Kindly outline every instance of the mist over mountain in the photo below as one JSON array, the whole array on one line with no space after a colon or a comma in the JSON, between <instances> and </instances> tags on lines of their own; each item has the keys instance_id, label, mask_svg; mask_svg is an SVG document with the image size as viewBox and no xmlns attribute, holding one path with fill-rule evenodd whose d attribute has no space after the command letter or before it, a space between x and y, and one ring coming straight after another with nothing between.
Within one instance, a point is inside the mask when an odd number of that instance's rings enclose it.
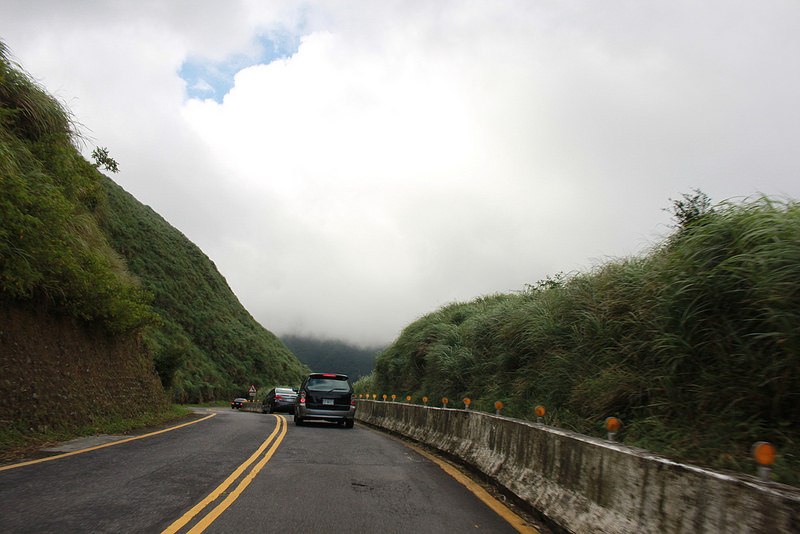
<instances>
[{"instance_id":1,"label":"mist over mountain","mask_svg":"<svg viewBox=\"0 0 800 534\"><path fill-rule=\"evenodd\" d=\"M280 339L299 360L315 372L334 372L348 375L353 382L364 376L369 375L373 369L375 357L384 348L379 346L367 347L360 347L340 340L320 339L311 337L292 335L283 335Z\"/></svg>"}]
</instances>

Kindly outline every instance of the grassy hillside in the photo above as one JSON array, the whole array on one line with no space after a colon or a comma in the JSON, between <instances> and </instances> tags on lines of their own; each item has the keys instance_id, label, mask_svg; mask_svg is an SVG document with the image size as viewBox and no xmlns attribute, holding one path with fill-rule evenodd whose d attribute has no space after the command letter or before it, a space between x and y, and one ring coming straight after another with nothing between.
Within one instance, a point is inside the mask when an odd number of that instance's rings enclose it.
<instances>
[{"instance_id":1,"label":"grassy hillside","mask_svg":"<svg viewBox=\"0 0 800 534\"><path fill-rule=\"evenodd\" d=\"M300 336L288 335L280 338L297 357L297 358L315 372L336 372L348 375L354 382L362 377L368 376L373 370L375 357L381 349L380 347L366 348L358 347L342 341L332 340L325 340Z\"/></svg>"},{"instance_id":2,"label":"grassy hillside","mask_svg":"<svg viewBox=\"0 0 800 534\"><path fill-rule=\"evenodd\" d=\"M94 431L112 424L119 428L137 421L162 420L169 405L148 353L141 348L138 333L159 323L157 315L148 306L149 298L112 250L97 220L105 200L100 173L79 155L69 113L9 60L5 46L0 42L0 378L0 462L45 441ZM116 402L117 396L127 399L125 403Z\"/></svg>"},{"instance_id":3,"label":"grassy hillside","mask_svg":"<svg viewBox=\"0 0 800 534\"><path fill-rule=\"evenodd\" d=\"M155 323L156 317L147 306L148 295L131 279L124 265L109 247L106 238L96 219L104 198L100 173L79 154L69 113L7 58L5 46L0 42L0 295L7 300L37 301L55 311L66 313L85 320L101 322L111 333L128 334Z\"/></svg>"},{"instance_id":4,"label":"grassy hillside","mask_svg":"<svg viewBox=\"0 0 800 534\"><path fill-rule=\"evenodd\" d=\"M377 357L374 375L358 386L373 393L473 399L473 406L488 411L496 400L504 401L506 415L533 419L535 405L545 405L548 423L598 436L604 435L602 423L607 416L619 416L624 422L624 442L712 466L754 472L749 450L756 440L772 441L781 453L775 472L779 480L800 486L800 204L759 199L738 205L724 204L709 212L684 213L683 226L647 256L608 263L591 272L543 281L517 294L496 295L449 305L410 324L395 342Z\"/></svg>"},{"instance_id":5,"label":"grassy hillside","mask_svg":"<svg viewBox=\"0 0 800 534\"><path fill-rule=\"evenodd\" d=\"M260 387L295 381L306 370L276 337L257 323L241 305L213 264L199 249L163 219L112 182L81 156L69 112L8 58L6 47L0 42L0 304L21 303L79 319L92 329L99 328L112 337L145 339L142 355L153 358L162 383L177 401L198 401L240 395L253 383ZM97 162L117 165L103 150Z\"/></svg>"},{"instance_id":6,"label":"grassy hillside","mask_svg":"<svg viewBox=\"0 0 800 534\"><path fill-rule=\"evenodd\" d=\"M110 180L106 179L103 186L107 196L108 213L103 222L113 248L124 258L130 270L154 296L151 306L160 316L162 323L159 328L147 330L146 338L153 350L156 367L165 385L177 400L197 402L245 394L252 382L260 389L282 383L298 383L306 369L277 337L257 323L242 306L212 262L201 250L150 208L142 204Z\"/></svg>"}]
</instances>

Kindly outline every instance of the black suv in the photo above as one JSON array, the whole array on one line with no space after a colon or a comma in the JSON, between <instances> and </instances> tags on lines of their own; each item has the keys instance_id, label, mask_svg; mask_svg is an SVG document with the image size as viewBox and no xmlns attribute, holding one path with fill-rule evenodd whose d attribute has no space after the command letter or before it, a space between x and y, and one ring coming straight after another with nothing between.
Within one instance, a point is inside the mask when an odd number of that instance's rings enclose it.
<instances>
[{"instance_id":1,"label":"black suv","mask_svg":"<svg viewBox=\"0 0 800 534\"><path fill-rule=\"evenodd\" d=\"M320 373L313 373L304 379L300 387L294 411L294 421L296 425L300 425L307 420L321 420L334 421L347 428L352 428L354 424L355 405L353 389L347 376L342 374Z\"/></svg>"}]
</instances>

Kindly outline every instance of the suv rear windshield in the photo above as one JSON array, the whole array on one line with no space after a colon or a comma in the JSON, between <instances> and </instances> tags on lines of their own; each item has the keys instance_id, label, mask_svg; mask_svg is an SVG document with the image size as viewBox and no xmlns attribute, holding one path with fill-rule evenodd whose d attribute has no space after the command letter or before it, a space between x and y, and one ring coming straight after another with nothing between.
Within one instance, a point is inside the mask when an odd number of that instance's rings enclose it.
<instances>
[{"instance_id":1,"label":"suv rear windshield","mask_svg":"<svg viewBox=\"0 0 800 534\"><path fill-rule=\"evenodd\" d=\"M309 391L322 391L331 392L335 391L346 392L350 391L350 386L347 379L313 377L309 378L306 386Z\"/></svg>"}]
</instances>

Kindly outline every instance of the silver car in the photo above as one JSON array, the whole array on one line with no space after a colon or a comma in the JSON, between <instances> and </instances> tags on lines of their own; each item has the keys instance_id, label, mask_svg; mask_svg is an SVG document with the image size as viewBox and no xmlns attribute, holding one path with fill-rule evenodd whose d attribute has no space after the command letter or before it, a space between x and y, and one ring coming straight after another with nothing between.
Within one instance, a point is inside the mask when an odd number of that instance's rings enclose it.
<instances>
[{"instance_id":1,"label":"silver car","mask_svg":"<svg viewBox=\"0 0 800 534\"><path fill-rule=\"evenodd\" d=\"M272 389L265 397L262 401L262 413L274 413L280 411L285 411L289 413L293 412L297 397L296 388L282 387L278 387Z\"/></svg>"},{"instance_id":2,"label":"silver car","mask_svg":"<svg viewBox=\"0 0 800 534\"><path fill-rule=\"evenodd\" d=\"M313 373L304 379L300 387L294 411L294 421L297 426L302 425L305 420L322 420L336 422L347 428L352 428L354 424L355 404L355 398L352 386L346 375L329 373Z\"/></svg>"}]
</instances>

